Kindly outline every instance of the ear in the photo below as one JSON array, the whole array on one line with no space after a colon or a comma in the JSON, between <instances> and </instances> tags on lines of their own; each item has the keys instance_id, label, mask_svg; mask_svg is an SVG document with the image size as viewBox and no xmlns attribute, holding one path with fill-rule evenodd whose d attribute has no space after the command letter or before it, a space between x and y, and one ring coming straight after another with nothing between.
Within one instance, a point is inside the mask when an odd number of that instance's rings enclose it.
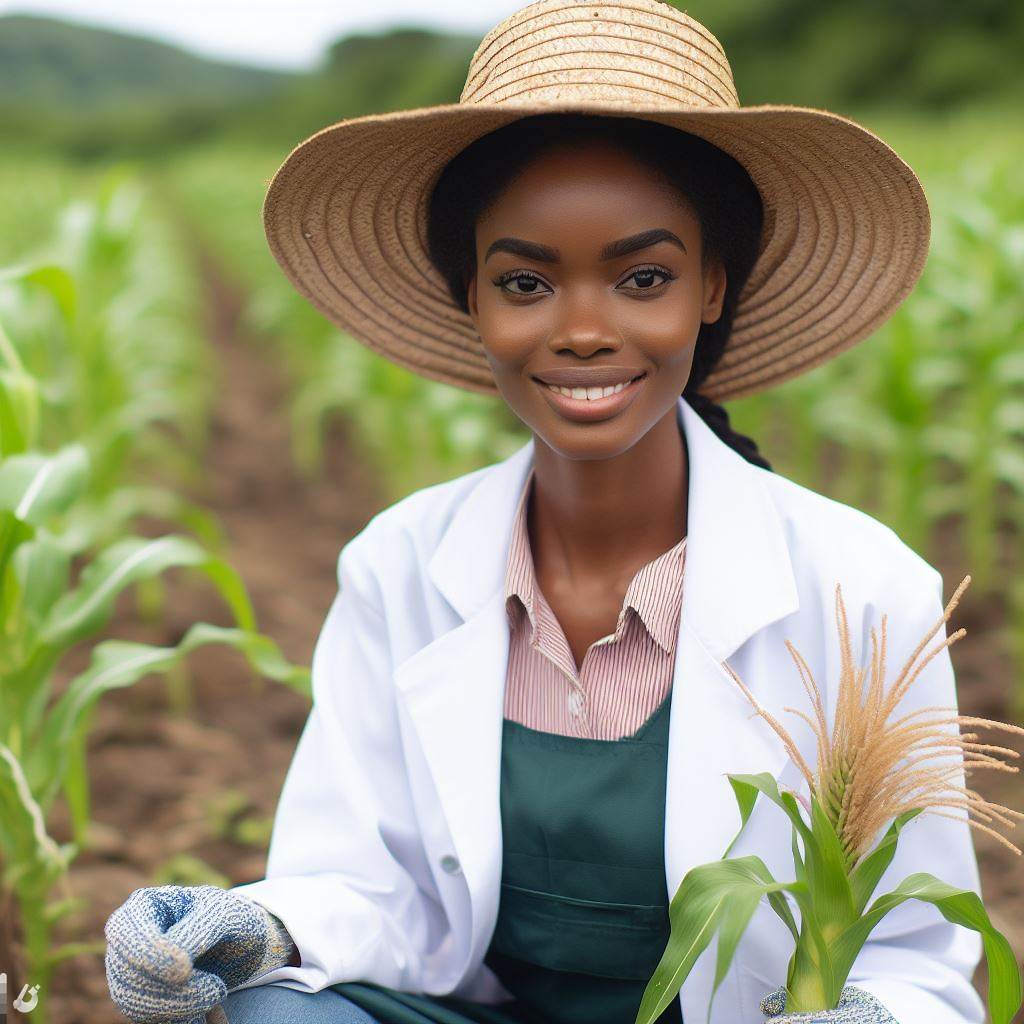
<instances>
[{"instance_id":1,"label":"ear","mask_svg":"<svg viewBox=\"0 0 1024 1024\"><path fill-rule=\"evenodd\" d=\"M477 287L477 274L475 269L470 276L467 285L467 304L469 314L475 324L478 324Z\"/></svg>"},{"instance_id":2,"label":"ear","mask_svg":"<svg viewBox=\"0 0 1024 1024\"><path fill-rule=\"evenodd\" d=\"M724 301L724 296L727 284L727 277L723 262L717 257L710 261L707 269L704 273L704 293L701 320L706 323L714 323L720 318Z\"/></svg>"}]
</instances>

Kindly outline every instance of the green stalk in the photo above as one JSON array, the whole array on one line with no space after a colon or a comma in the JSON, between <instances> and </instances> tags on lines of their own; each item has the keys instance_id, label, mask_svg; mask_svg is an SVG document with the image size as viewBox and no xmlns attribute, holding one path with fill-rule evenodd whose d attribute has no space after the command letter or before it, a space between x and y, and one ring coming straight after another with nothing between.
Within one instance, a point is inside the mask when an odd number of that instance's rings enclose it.
<instances>
[{"instance_id":1,"label":"green stalk","mask_svg":"<svg viewBox=\"0 0 1024 1024\"><path fill-rule=\"evenodd\" d=\"M830 1003L822 979L822 970L814 950L814 942L803 925L790 964L787 988L786 1013L821 1011L834 1008Z\"/></svg>"}]
</instances>

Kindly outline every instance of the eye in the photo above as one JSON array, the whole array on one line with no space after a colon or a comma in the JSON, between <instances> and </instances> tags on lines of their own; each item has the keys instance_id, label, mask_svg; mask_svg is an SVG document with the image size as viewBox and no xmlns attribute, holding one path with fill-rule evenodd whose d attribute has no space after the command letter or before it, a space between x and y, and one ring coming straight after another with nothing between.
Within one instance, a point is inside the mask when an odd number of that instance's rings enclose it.
<instances>
[{"instance_id":1,"label":"eye","mask_svg":"<svg viewBox=\"0 0 1024 1024\"><path fill-rule=\"evenodd\" d=\"M529 296L542 294L542 289L547 288L541 278L529 272L523 271L508 271L498 276L492 283L510 295ZM624 289L641 292L659 290L662 285L674 279L675 275L663 268L655 266L640 267L631 273L624 281L636 279L638 287ZM519 285L519 290L513 290L504 286L514 283ZM665 279L658 283L652 282L656 276Z\"/></svg>"},{"instance_id":2,"label":"eye","mask_svg":"<svg viewBox=\"0 0 1024 1024\"><path fill-rule=\"evenodd\" d=\"M674 275L663 268L655 266L640 267L631 273L623 282L636 279L640 287L634 288L628 288L625 290L646 291L656 291L664 284L674 279ZM653 282L652 277L660 277L666 279L658 284Z\"/></svg>"},{"instance_id":3,"label":"eye","mask_svg":"<svg viewBox=\"0 0 1024 1024\"><path fill-rule=\"evenodd\" d=\"M541 294L536 285L544 285L540 278L527 272L519 271L509 271L500 275L493 281L494 285L500 287L509 294L523 296ZM524 291L515 291L504 287L508 282L524 283Z\"/></svg>"}]
</instances>

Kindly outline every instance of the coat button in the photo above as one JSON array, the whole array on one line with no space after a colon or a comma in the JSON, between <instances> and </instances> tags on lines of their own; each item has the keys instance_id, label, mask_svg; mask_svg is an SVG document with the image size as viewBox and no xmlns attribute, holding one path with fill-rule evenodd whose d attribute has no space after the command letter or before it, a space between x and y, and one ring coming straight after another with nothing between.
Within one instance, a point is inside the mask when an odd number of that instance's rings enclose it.
<instances>
[{"instance_id":1,"label":"coat button","mask_svg":"<svg viewBox=\"0 0 1024 1024\"><path fill-rule=\"evenodd\" d=\"M441 858L440 863L441 867L446 873L454 875L461 872L461 866L457 857L447 854Z\"/></svg>"}]
</instances>

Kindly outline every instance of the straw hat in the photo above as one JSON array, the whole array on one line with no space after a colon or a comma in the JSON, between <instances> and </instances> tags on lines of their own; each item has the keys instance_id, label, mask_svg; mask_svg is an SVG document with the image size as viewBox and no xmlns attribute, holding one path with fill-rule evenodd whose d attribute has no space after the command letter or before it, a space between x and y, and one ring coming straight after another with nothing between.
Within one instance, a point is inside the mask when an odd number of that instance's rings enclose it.
<instances>
[{"instance_id":1,"label":"straw hat","mask_svg":"<svg viewBox=\"0 0 1024 1024\"><path fill-rule=\"evenodd\" d=\"M928 252L930 220L926 198L915 172L868 129L829 111L786 105L740 106L730 66L721 45L703 25L661 0L537 0L492 28L474 51L459 103L359 117L325 127L291 151L271 181L262 212L272 253L299 292L338 326L389 360L427 377L477 392L498 393L472 318L457 308L425 247L429 195L445 164L472 141L514 120L537 113L580 112L648 118L702 137L741 162L761 194L765 215L757 261L738 300L733 329L722 357L699 390L713 400L751 394L807 371L864 339L893 313L917 282Z\"/></svg>"}]
</instances>

